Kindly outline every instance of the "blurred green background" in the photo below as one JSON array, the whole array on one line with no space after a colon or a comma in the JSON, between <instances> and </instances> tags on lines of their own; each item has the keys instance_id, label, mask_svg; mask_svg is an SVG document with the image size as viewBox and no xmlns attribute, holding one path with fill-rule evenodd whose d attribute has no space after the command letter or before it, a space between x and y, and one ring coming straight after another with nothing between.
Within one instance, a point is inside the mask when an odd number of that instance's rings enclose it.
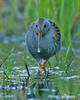
<instances>
[{"instance_id":1,"label":"blurred green background","mask_svg":"<svg viewBox=\"0 0 80 100\"><path fill-rule=\"evenodd\" d=\"M8 100L27 100L28 97L32 100L36 98L36 96L40 100L47 100L47 98L51 100L60 100L56 98L61 96L61 100L63 95L64 97L66 93L67 96L75 96L75 100L80 100L80 0L0 0L0 100L5 100L5 98ZM50 67L47 63L46 68L49 72L50 71L49 75L47 79L45 79L45 75L43 75L39 78L35 78L38 71L38 66L37 64L30 54L27 52L26 47L25 38L25 34L30 24L39 17L44 17L54 21L59 27L62 34L62 47L60 51L57 55L56 57L53 57L49 60L51 64L51 70L49 70ZM28 63L29 69L31 76L29 80L27 77L27 73L26 68L24 62L24 60ZM66 68L70 68L68 70L68 74L65 73ZM74 97L73 99L70 100L74 100ZM64 99L67 100L69 99Z\"/></svg>"},{"instance_id":2,"label":"blurred green background","mask_svg":"<svg viewBox=\"0 0 80 100\"><path fill-rule=\"evenodd\" d=\"M63 40L64 40L70 43L70 42L72 38L72 36L79 38L80 34L79 36L80 30L79 31L80 25L80 0L13 0L15 1L11 0L0 0L0 33L9 34L13 34L13 33L17 34L21 34L22 32L26 32L27 27L35 20L40 17L44 17L52 20L56 22L60 28L61 32L62 32L62 36Z\"/></svg>"}]
</instances>

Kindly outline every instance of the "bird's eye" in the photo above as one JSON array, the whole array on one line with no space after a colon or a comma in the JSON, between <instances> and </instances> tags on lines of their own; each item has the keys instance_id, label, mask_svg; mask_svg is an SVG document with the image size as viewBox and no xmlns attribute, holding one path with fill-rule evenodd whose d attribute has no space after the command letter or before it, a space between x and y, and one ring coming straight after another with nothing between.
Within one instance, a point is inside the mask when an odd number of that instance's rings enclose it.
<instances>
[{"instance_id":1,"label":"bird's eye","mask_svg":"<svg viewBox=\"0 0 80 100\"><path fill-rule=\"evenodd\" d=\"M46 24L45 23L44 28L46 28Z\"/></svg>"},{"instance_id":2,"label":"bird's eye","mask_svg":"<svg viewBox=\"0 0 80 100\"><path fill-rule=\"evenodd\" d=\"M36 25L36 28L38 28L38 25Z\"/></svg>"}]
</instances>

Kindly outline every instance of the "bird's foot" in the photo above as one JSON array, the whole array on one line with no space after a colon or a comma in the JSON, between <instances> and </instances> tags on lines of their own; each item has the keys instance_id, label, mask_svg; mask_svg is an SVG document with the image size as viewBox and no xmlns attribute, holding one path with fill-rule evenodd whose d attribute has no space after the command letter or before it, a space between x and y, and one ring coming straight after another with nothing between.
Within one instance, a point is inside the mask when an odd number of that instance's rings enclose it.
<instances>
[{"instance_id":1,"label":"bird's foot","mask_svg":"<svg viewBox=\"0 0 80 100\"><path fill-rule=\"evenodd\" d=\"M40 64L39 65L39 71L38 72L39 74L46 73L45 66L45 65L47 61L46 60L43 64L42 68Z\"/></svg>"},{"instance_id":2,"label":"bird's foot","mask_svg":"<svg viewBox=\"0 0 80 100\"><path fill-rule=\"evenodd\" d=\"M44 67L43 69L40 65L39 67L39 71L37 71L41 74L44 73Z\"/></svg>"}]
</instances>

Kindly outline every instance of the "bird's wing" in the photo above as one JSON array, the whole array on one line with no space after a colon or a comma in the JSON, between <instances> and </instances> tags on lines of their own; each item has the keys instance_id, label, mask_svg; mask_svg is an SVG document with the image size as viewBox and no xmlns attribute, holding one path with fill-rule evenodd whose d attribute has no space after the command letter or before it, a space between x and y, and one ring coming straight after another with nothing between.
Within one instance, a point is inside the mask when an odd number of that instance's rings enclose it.
<instances>
[{"instance_id":1,"label":"bird's wing","mask_svg":"<svg viewBox=\"0 0 80 100\"><path fill-rule=\"evenodd\" d=\"M49 22L50 22L52 26L54 31L53 32L53 38L55 41L56 42L60 41L61 37L60 29L59 28L53 21L49 20Z\"/></svg>"}]
</instances>

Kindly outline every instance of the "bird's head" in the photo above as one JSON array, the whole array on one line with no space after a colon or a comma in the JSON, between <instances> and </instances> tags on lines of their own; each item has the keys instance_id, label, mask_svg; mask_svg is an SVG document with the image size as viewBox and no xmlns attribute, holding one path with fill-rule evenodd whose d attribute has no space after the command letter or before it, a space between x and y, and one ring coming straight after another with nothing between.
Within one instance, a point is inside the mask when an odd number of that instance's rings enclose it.
<instances>
[{"instance_id":1,"label":"bird's head","mask_svg":"<svg viewBox=\"0 0 80 100\"><path fill-rule=\"evenodd\" d=\"M40 41L41 39L41 38L45 36L48 32L50 28L50 24L48 20L43 18L41 18L37 19L34 23L34 27L33 25L34 29L34 33L39 36Z\"/></svg>"},{"instance_id":2,"label":"bird's head","mask_svg":"<svg viewBox=\"0 0 80 100\"><path fill-rule=\"evenodd\" d=\"M34 29L34 34L37 35L38 39L38 47L40 43L40 41L48 32L50 28L50 24L48 20L44 18L40 18L36 20L33 25Z\"/></svg>"}]
</instances>

